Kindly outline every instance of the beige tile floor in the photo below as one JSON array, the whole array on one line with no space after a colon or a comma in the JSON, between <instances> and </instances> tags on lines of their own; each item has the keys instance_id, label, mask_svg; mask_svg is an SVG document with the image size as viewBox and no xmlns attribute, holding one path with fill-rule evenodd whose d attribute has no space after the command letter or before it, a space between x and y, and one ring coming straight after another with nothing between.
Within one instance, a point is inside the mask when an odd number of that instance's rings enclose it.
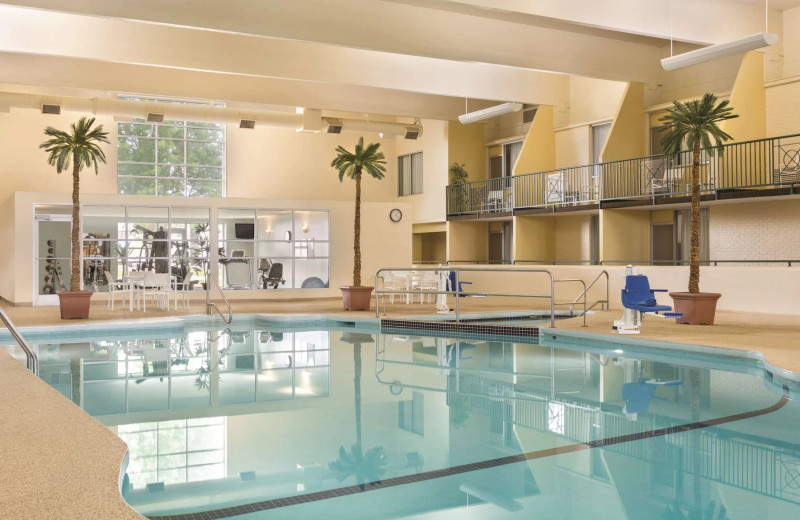
<instances>
[{"instance_id":1,"label":"beige tile floor","mask_svg":"<svg viewBox=\"0 0 800 520\"><path fill-rule=\"evenodd\" d=\"M94 519L142 519L125 504L118 491L118 476L125 449L124 442L28 371L4 352L0 354L0 517L14 519L67 518ZM772 364L794 372L800 372L800 357L795 352L800 346L800 321L797 317L719 312L715 326L691 326L675 324L673 320L646 319L639 338L762 352ZM175 315L205 314L203 303L175 311L129 312L125 310L107 311L105 304L99 303L92 306L90 321L61 321L56 307L3 307L18 326L77 325L124 320L136 320ZM273 315L321 315L374 318L375 312L346 312L338 299L308 301L260 301L236 302L233 306L234 313L261 313ZM607 335L611 333L611 324L621 313L615 310L589 315L585 329L580 318L557 321L557 328ZM389 305L388 317L433 315L433 305ZM488 305L486 300L464 300L463 312L490 312L521 309L512 305Z\"/></svg>"}]
</instances>

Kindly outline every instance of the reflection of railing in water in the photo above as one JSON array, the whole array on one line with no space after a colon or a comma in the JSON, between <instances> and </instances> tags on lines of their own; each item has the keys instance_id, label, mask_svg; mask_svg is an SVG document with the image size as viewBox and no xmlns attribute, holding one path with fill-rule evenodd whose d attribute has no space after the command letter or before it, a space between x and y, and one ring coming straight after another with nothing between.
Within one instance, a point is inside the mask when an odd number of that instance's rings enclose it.
<instances>
[{"instance_id":1,"label":"reflection of railing in water","mask_svg":"<svg viewBox=\"0 0 800 520\"><path fill-rule=\"evenodd\" d=\"M206 299L207 314L212 314L212 311L216 312L223 320L226 324L230 324L232 321L232 308L224 293L219 286L215 276L208 276L209 283L207 284ZM212 282L221 296L227 308L227 316L224 315L216 304L210 301L210 293Z\"/></svg>"},{"instance_id":2,"label":"reflection of railing in water","mask_svg":"<svg viewBox=\"0 0 800 520\"><path fill-rule=\"evenodd\" d=\"M609 445L602 448L619 454L662 465L666 468L691 474L695 471L695 458L701 457L700 471L702 478L794 503L800 504L800 486L795 478L800 472L800 450L797 445L765 446L775 440L756 437L749 440L743 435L730 433L731 437L721 435L722 431L715 428L633 442L626 442ZM512 423L517 426L561 436L575 442L586 443L603 438L620 437L680 424L678 420L664 420L651 415L640 416L639 420L631 421L621 414L559 399L548 400L523 392L514 391L510 384L481 380L465 381L466 377L461 380L459 391L448 391L448 405L456 397L460 404L496 420ZM696 450L692 445L692 435L700 436ZM498 406L502 401L510 403L510 407ZM485 395L488 388L495 388L491 395Z\"/></svg>"}]
</instances>

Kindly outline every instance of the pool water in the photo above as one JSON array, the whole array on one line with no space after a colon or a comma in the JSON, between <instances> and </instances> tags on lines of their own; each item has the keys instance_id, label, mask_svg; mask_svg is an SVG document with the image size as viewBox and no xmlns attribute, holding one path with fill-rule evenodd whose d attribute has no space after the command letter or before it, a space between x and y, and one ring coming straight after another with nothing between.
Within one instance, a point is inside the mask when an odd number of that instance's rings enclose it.
<instances>
[{"instance_id":1,"label":"pool water","mask_svg":"<svg viewBox=\"0 0 800 520\"><path fill-rule=\"evenodd\" d=\"M595 347L561 349L488 337L444 337L380 332L376 327L250 325L226 329L197 326L154 328L138 335L30 336L40 356L40 377L121 437L129 446L129 459L121 489L127 502L144 516L179 518L297 519L301 518L528 519L683 519L800 518L800 408L784 389L750 359L715 357L714 368L703 355L687 354L667 361L657 352L604 351Z\"/></svg>"}]
</instances>

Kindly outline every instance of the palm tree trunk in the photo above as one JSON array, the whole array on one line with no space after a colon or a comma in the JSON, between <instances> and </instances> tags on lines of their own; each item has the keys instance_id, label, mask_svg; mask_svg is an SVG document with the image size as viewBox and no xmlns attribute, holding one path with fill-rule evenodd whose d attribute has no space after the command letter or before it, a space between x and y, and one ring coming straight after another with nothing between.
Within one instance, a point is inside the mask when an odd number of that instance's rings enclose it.
<instances>
[{"instance_id":1,"label":"palm tree trunk","mask_svg":"<svg viewBox=\"0 0 800 520\"><path fill-rule=\"evenodd\" d=\"M360 237L361 225L360 227L361 211L361 167L357 167L355 171L356 194L355 201L354 236L354 261L353 284L356 288L361 286L361 258Z\"/></svg>"},{"instance_id":2,"label":"palm tree trunk","mask_svg":"<svg viewBox=\"0 0 800 520\"><path fill-rule=\"evenodd\" d=\"M79 291L81 287L80 250L81 245L80 234L81 225L80 220L80 205L79 190L80 180L79 175L80 169L80 165L77 155L73 159L73 183L72 200L73 204L72 217L71 240L71 262L70 291Z\"/></svg>"},{"instance_id":3,"label":"palm tree trunk","mask_svg":"<svg viewBox=\"0 0 800 520\"><path fill-rule=\"evenodd\" d=\"M362 436L361 413L361 387L360 383L361 379L361 343L354 343L354 384L356 435L356 445L360 453L362 453Z\"/></svg>"},{"instance_id":4,"label":"palm tree trunk","mask_svg":"<svg viewBox=\"0 0 800 520\"><path fill-rule=\"evenodd\" d=\"M699 176L700 154L700 141L696 140L693 152L693 162L691 176L691 222L690 245L690 268L689 285L688 289L690 293L699 293L700 266L699 265L700 243L700 183Z\"/></svg>"}]
</instances>

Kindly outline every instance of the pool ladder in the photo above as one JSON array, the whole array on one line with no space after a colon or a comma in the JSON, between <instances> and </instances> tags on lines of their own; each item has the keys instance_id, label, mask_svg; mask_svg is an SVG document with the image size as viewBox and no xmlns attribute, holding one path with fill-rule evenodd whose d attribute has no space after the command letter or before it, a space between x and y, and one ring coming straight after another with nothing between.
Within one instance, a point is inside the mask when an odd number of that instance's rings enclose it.
<instances>
[{"instance_id":1,"label":"pool ladder","mask_svg":"<svg viewBox=\"0 0 800 520\"><path fill-rule=\"evenodd\" d=\"M216 313L221 317L226 324L230 324L232 321L232 308L226 296L219 286L218 283L214 277L208 276L209 283L207 283L206 300L206 304L207 314L210 315ZM227 316L225 316L216 304L210 300L210 292L212 283L222 297L223 300L227 308Z\"/></svg>"},{"instance_id":2,"label":"pool ladder","mask_svg":"<svg viewBox=\"0 0 800 520\"><path fill-rule=\"evenodd\" d=\"M39 362L37 354L31 349L27 342L17 329L14 324L1 307L0 310L0 318L4 323L11 334L25 353L26 357L26 367L38 376L39 372Z\"/></svg>"}]
</instances>

